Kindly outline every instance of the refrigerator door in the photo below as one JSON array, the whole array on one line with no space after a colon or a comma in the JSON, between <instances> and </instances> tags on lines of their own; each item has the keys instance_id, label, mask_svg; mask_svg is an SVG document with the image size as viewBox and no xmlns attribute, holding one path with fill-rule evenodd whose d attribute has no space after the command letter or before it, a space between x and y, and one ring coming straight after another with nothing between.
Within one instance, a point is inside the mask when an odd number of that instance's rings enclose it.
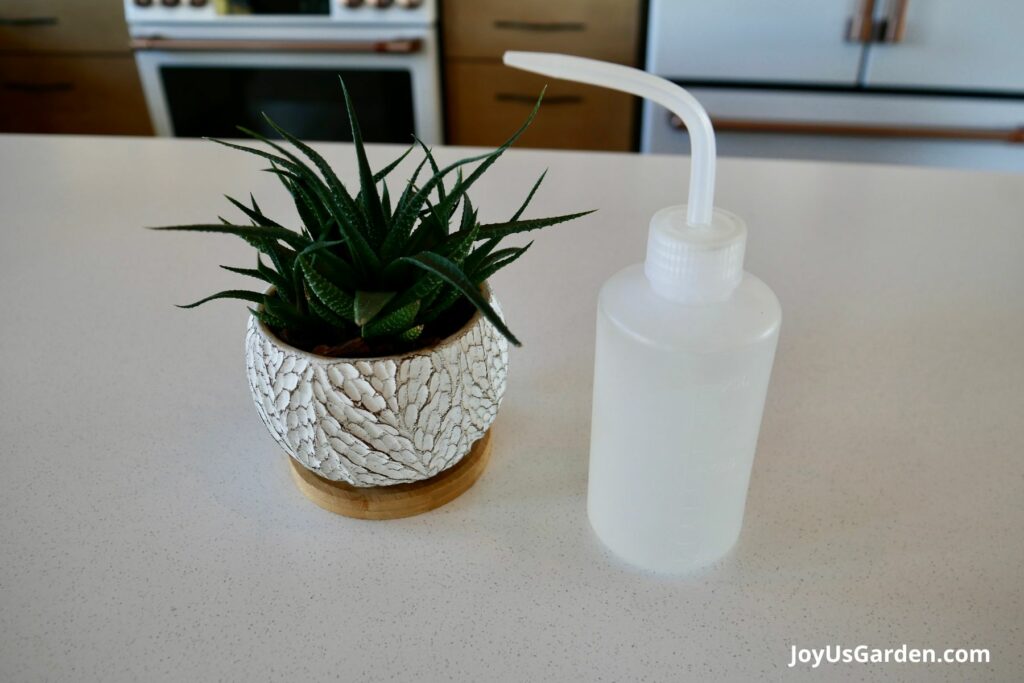
<instances>
[{"instance_id":1,"label":"refrigerator door","mask_svg":"<svg viewBox=\"0 0 1024 683\"><path fill-rule=\"evenodd\" d=\"M985 0L978 2L959 0L891 0L879 3L880 13L875 19L890 27L888 42L872 44L867 54L865 86L872 87L916 88L964 91L993 91L1024 96L1024 43L1021 39L1021 29L1024 25L1024 3L1019 0Z\"/></svg>"},{"instance_id":2,"label":"refrigerator door","mask_svg":"<svg viewBox=\"0 0 1024 683\"><path fill-rule=\"evenodd\" d=\"M854 0L652 0L650 4L647 70L664 77L686 81L717 81L852 85L856 83L864 45L859 42L849 42L846 37L850 22L862 5Z\"/></svg>"}]
</instances>

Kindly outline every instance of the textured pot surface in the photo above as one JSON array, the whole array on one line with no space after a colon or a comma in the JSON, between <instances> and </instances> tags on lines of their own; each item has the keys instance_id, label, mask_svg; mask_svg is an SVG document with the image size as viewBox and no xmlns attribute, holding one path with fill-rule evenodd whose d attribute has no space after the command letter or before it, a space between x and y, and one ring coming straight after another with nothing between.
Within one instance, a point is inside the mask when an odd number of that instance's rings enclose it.
<instances>
[{"instance_id":1,"label":"textured pot surface","mask_svg":"<svg viewBox=\"0 0 1024 683\"><path fill-rule=\"evenodd\" d=\"M508 341L479 313L457 333L432 347L396 356L360 359L340 359L314 355L286 345L251 315L246 340L247 373L254 403L270 433L291 457L321 477L362 487L399 484L427 479L459 462L493 422L505 390L508 359ZM501 313L493 296L490 303Z\"/></svg>"}]
</instances>

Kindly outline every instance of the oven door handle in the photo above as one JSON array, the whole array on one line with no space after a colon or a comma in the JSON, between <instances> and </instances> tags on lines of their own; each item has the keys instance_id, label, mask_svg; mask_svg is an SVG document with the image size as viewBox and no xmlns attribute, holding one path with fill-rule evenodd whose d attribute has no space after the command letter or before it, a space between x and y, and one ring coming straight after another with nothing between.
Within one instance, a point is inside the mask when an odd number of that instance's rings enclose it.
<instances>
[{"instance_id":1,"label":"oven door handle","mask_svg":"<svg viewBox=\"0 0 1024 683\"><path fill-rule=\"evenodd\" d=\"M157 37L133 38L130 43L132 49L140 51L153 50L187 52L220 52L335 53L362 54L370 53L413 54L422 50L422 40L417 38L376 41L316 41L276 40L223 40L173 39Z\"/></svg>"}]
</instances>

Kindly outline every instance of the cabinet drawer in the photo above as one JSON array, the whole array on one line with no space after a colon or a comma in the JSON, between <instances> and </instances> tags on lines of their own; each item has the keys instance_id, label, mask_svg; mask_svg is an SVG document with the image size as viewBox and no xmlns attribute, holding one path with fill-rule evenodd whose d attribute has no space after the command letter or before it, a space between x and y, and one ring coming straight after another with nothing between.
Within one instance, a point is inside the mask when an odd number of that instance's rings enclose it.
<instances>
[{"instance_id":1,"label":"cabinet drawer","mask_svg":"<svg viewBox=\"0 0 1024 683\"><path fill-rule=\"evenodd\" d=\"M151 134L152 130L133 58L129 56L89 57L61 57L19 56L0 58L0 132L103 134Z\"/></svg>"},{"instance_id":2,"label":"cabinet drawer","mask_svg":"<svg viewBox=\"0 0 1024 683\"><path fill-rule=\"evenodd\" d=\"M123 4L117 0L1 0L0 5L0 52L106 52L128 52L128 37L123 12Z\"/></svg>"},{"instance_id":3,"label":"cabinet drawer","mask_svg":"<svg viewBox=\"0 0 1024 683\"><path fill-rule=\"evenodd\" d=\"M495 146L503 142L525 121L545 83L548 88L541 108L532 125L517 143L517 147L530 147L627 151L632 149L635 101L631 96L585 85L552 80L539 76L513 70L498 64L449 62L446 68L448 83L448 142L455 145Z\"/></svg>"},{"instance_id":4,"label":"cabinet drawer","mask_svg":"<svg viewBox=\"0 0 1024 683\"><path fill-rule=\"evenodd\" d=\"M505 50L521 50L559 52L633 65L637 62L640 9L639 0L564 0L558 3L547 0L521 0L515 3L504 0L445 0L443 13L446 57L499 58Z\"/></svg>"}]
</instances>

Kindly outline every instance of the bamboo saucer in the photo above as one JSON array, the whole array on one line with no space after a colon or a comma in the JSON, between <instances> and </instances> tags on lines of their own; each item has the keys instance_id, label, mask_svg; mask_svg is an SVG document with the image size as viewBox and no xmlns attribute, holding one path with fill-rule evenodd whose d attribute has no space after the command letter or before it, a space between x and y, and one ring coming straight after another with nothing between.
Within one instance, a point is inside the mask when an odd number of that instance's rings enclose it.
<instances>
[{"instance_id":1,"label":"bamboo saucer","mask_svg":"<svg viewBox=\"0 0 1024 683\"><path fill-rule=\"evenodd\" d=\"M429 479L412 483L375 487L355 487L341 481L331 481L318 476L289 457L294 481L302 494L321 508L347 517L370 520L396 519L421 514L437 508L458 497L472 486L483 472L489 460L491 447L491 434L489 429L472 447L469 453L454 466Z\"/></svg>"}]
</instances>

